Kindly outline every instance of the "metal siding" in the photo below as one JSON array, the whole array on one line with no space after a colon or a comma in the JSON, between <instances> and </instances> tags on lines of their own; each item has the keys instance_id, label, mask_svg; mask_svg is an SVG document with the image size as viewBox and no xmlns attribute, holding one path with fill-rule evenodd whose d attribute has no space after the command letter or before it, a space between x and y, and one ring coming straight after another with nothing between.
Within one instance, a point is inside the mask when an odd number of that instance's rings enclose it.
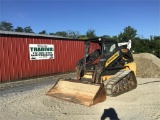
<instances>
[{"instance_id":1,"label":"metal siding","mask_svg":"<svg viewBox=\"0 0 160 120\"><path fill-rule=\"evenodd\" d=\"M65 68L66 59L65 56L65 52L64 54L66 45L65 42L67 41L62 42L62 40L60 40L60 45L57 46L60 47L60 51L58 51L58 55L59 53L60 55L58 59L59 59L59 63L58 61L59 65L59 73L60 71L64 72Z\"/></svg>"},{"instance_id":2,"label":"metal siding","mask_svg":"<svg viewBox=\"0 0 160 120\"><path fill-rule=\"evenodd\" d=\"M56 66L52 66L55 64L55 59L53 60L51 60L50 65L51 69L51 73L49 74L55 73L56 69ZM54 52L55 50L56 40L52 41L54 40L51 40L51 44L54 44ZM54 57L56 58L55 54Z\"/></svg>"},{"instance_id":3,"label":"metal siding","mask_svg":"<svg viewBox=\"0 0 160 120\"><path fill-rule=\"evenodd\" d=\"M49 59L48 62L48 74L52 74L52 64L50 63L54 60ZM48 44L52 44L51 40L47 41L50 43Z\"/></svg>"},{"instance_id":4,"label":"metal siding","mask_svg":"<svg viewBox=\"0 0 160 120\"><path fill-rule=\"evenodd\" d=\"M23 43L24 47L23 45L23 51L24 49L23 54L24 54L23 59L24 59L22 63L23 64L23 68L22 69L24 74L25 74L24 78L29 77L30 76L29 71L30 73L29 68L29 63L28 65L29 58L29 54L28 41L30 41L26 38L23 38L24 42ZM28 53L28 55L25 54Z\"/></svg>"},{"instance_id":5,"label":"metal siding","mask_svg":"<svg viewBox=\"0 0 160 120\"><path fill-rule=\"evenodd\" d=\"M69 41L66 41L65 48L64 56L65 58L65 69L66 67L65 71L69 71L69 66L71 57L68 57L68 56L70 52L71 47L70 49L71 45L69 45Z\"/></svg>"},{"instance_id":6,"label":"metal siding","mask_svg":"<svg viewBox=\"0 0 160 120\"><path fill-rule=\"evenodd\" d=\"M10 76L10 80L14 80L14 76L15 72L14 74L14 51L13 47L14 43L13 45L13 41L14 40L10 39L10 42L8 38L7 42L8 40L8 44L10 47L10 51L12 51L13 53L9 52L9 70Z\"/></svg>"},{"instance_id":7,"label":"metal siding","mask_svg":"<svg viewBox=\"0 0 160 120\"><path fill-rule=\"evenodd\" d=\"M16 43L17 45L16 49L17 47L17 61L18 65L17 63L18 75L18 79L22 79L22 71L21 67L22 69L21 64L23 60L21 50L23 46L23 44L20 38L18 38L18 42Z\"/></svg>"},{"instance_id":8,"label":"metal siding","mask_svg":"<svg viewBox=\"0 0 160 120\"><path fill-rule=\"evenodd\" d=\"M3 56L2 57L3 53L2 55L3 51L2 53L3 48L3 44L2 37L0 37L0 56L1 54L0 61L0 82L2 82L2 74L1 76L2 72L2 68Z\"/></svg>"},{"instance_id":9,"label":"metal siding","mask_svg":"<svg viewBox=\"0 0 160 120\"><path fill-rule=\"evenodd\" d=\"M60 68L60 63L61 65L60 61L60 57L62 54L61 52L60 54L61 48L60 49L61 44L60 46L60 41L57 40L57 45L54 47L56 47L55 56L56 54L56 59L55 60L57 64L54 65L58 67L57 68L56 72L59 72Z\"/></svg>"},{"instance_id":10,"label":"metal siding","mask_svg":"<svg viewBox=\"0 0 160 120\"><path fill-rule=\"evenodd\" d=\"M7 38L6 36L4 43L4 51L5 49L4 54L4 68L5 66L4 71L5 69L5 74L9 73L9 48L8 41L6 41L10 39L11 38L7 39ZM5 81L9 81L9 74L6 76L3 77L7 80Z\"/></svg>"},{"instance_id":11,"label":"metal siding","mask_svg":"<svg viewBox=\"0 0 160 120\"><path fill-rule=\"evenodd\" d=\"M63 40L52 39L46 38L26 37L21 37L15 36L17 37L10 36L4 37L0 36L0 55L1 53L0 62L0 82L5 82L23 79L24 78L30 78L36 76L47 75L62 72L66 72L75 70L76 61L82 57L83 57L83 49L84 47L83 42L79 41ZM55 59L45 60L34 60L30 61L29 54L29 44L53 44L54 46Z\"/></svg>"},{"instance_id":12,"label":"metal siding","mask_svg":"<svg viewBox=\"0 0 160 120\"><path fill-rule=\"evenodd\" d=\"M72 57L69 58L70 63L68 65L69 70L73 69L73 65L75 68L74 64L74 61L73 60L75 56L74 57L74 51L72 56ZM67 52L69 53L73 53L71 52L76 50L74 48L75 44L76 43L72 43L72 41L69 41L70 49L71 50Z\"/></svg>"},{"instance_id":13,"label":"metal siding","mask_svg":"<svg viewBox=\"0 0 160 120\"><path fill-rule=\"evenodd\" d=\"M73 46L70 41L67 41L66 50L66 54L64 55L68 58L67 59L68 63L66 61L66 66L67 70L65 71L70 71L72 69L71 62L72 57L68 57L66 56L69 56L70 53L72 53L72 46Z\"/></svg>"},{"instance_id":14,"label":"metal siding","mask_svg":"<svg viewBox=\"0 0 160 120\"><path fill-rule=\"evenodd\" d=\"M3 82L4 78L4 73L5 75L4 70L4 47L3 49L4 45L3 47L4 43L3 37L0 37L0 56L1 54L0 61L0 76L1 74L0 78L0 82Z\"/></svg>"},{"instance_id":15,"label":"metal siding","mask_svg":"<svg viewBox=\"0 0 160 120\"><path fill-rule=\"evenodd\" d=\"M28 60L28 58L26 60L28 62L28 67L29 67L29 77L33 77L33 74L34 74L33 72L35 71L33 69L34 69L33 62L34 62L34 60L31 61ZM27 47L28 47L28 45L31 43L32 44L34 42L32 41L33 40L28 38L28 40L27 40ZM27 51L27 49L26 49L26 52L28 52L29 55L29 50ZM29 61L29 62L28 61Z\"/></svg>"},{"instance_id":16,"label":"metal siding","mask_svg":"<svg viewBox=\"0 0 160 120\"><path fill-rule=\"evenodd\" d=\"M27 77L26 72L27 70L26 61L23 61L23 59L26 59L25 56L26 51L24 46L26 45L26 44L24 37L21 41L20 39L21 43L21 68L22 78L23 78ZM23 46L23 44L24 44L24 45Z\"/></svg>"}]
</instances>

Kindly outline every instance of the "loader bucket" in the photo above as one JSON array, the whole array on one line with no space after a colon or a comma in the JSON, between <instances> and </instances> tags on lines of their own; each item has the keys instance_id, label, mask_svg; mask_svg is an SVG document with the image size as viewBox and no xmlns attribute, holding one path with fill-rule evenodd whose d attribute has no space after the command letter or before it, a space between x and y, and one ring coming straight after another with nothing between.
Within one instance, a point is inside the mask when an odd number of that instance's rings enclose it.
<instances>
[{"instance_id":1,"label":"loader bucket","mask_svg":"<svg viewBox=\"0 0 160 120\"><path fill-rule=\"evenodd\" d=\"M77 80L69 80L59 79L55 85L47 92L47 96L48 95L61 99L76 103L81 104L87 106L91 106L98 103L102 102L106 100L106 93L103 84L99 85L83 83Z\"/></svg>"}]
</instances>

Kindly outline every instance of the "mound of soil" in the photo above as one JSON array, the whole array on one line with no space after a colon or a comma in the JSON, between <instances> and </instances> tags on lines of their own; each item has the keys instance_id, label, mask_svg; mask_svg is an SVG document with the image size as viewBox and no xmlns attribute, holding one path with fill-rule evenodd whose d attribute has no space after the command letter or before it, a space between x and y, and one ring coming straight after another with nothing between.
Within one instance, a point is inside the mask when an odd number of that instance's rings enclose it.
<instances>
[{"instance_id":1,"label":"mound of soil","mask_svg":"<svg viewBox=\"0 0 160 120\"><path fill-rule=\"evenodd\" d=\"M142 53L138 54L133 54L134 59L137 65L137 77L148 78L160 78L160 59L152 54L148 53Z\"/></svg>"}]
</instances>

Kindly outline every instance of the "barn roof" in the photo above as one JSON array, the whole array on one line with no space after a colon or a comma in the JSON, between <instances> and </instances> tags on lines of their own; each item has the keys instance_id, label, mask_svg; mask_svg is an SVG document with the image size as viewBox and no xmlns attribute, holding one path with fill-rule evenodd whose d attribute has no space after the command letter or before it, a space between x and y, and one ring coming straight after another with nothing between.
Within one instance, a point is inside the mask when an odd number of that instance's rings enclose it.
<instances>
[{"instance_id":1,"label":"barn roof","mask_svg":"<svg viewBox=\"0 0 160 120\"><path fill-rule=\"evenodd\" d=\"M0 35L10 35L23 36L36 37L41 37L45 38L43 37L48 38L53 38L66 39L71 39L69 38L60 36L52 35L40 34L32 33L18 32L8 31L4 31L0 30Z\"/></svg>"}]
</instances>

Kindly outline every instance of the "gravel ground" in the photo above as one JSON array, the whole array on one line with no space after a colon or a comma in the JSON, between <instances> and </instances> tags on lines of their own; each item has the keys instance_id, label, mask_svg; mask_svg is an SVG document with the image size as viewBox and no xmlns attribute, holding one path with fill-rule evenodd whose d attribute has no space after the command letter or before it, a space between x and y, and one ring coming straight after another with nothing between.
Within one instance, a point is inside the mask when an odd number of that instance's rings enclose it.
<instances>
[{"instance_id":1,"label":"gravel ground","mask_svg":"<svg viewBox=\"0 0 160 120\"><path fill-rule=\"evenodd\" d=\"M66 78L69 76L75 76L74 72L67 75L60 75L52 77L47 80L41 80L41 82L33 83L28 85L16 87L9 88L0 90L0 120L57 120L100 120L104 119L109 120L109 117L111 120L115 119L128 120L160 120L160 78L137 78L138 82L138 87L134 90L124 94L117 97L107 97L107 100L105 102L89 107L84 106L57 99L46 95L45 94L53 85L59 77Z\"/></svg>"},{"instance_id":2,"label":"gravel ground","mask_svg":"<svg viewBox=\"0 0 160 120\"><path fill-rule=\"evenodd\" d=\"M133 54L133 56L137 66L137 76L143 78L160 78L160 59L154 55L149 53L142 53L138 54Z\"/></svg>"}]
</instances>

